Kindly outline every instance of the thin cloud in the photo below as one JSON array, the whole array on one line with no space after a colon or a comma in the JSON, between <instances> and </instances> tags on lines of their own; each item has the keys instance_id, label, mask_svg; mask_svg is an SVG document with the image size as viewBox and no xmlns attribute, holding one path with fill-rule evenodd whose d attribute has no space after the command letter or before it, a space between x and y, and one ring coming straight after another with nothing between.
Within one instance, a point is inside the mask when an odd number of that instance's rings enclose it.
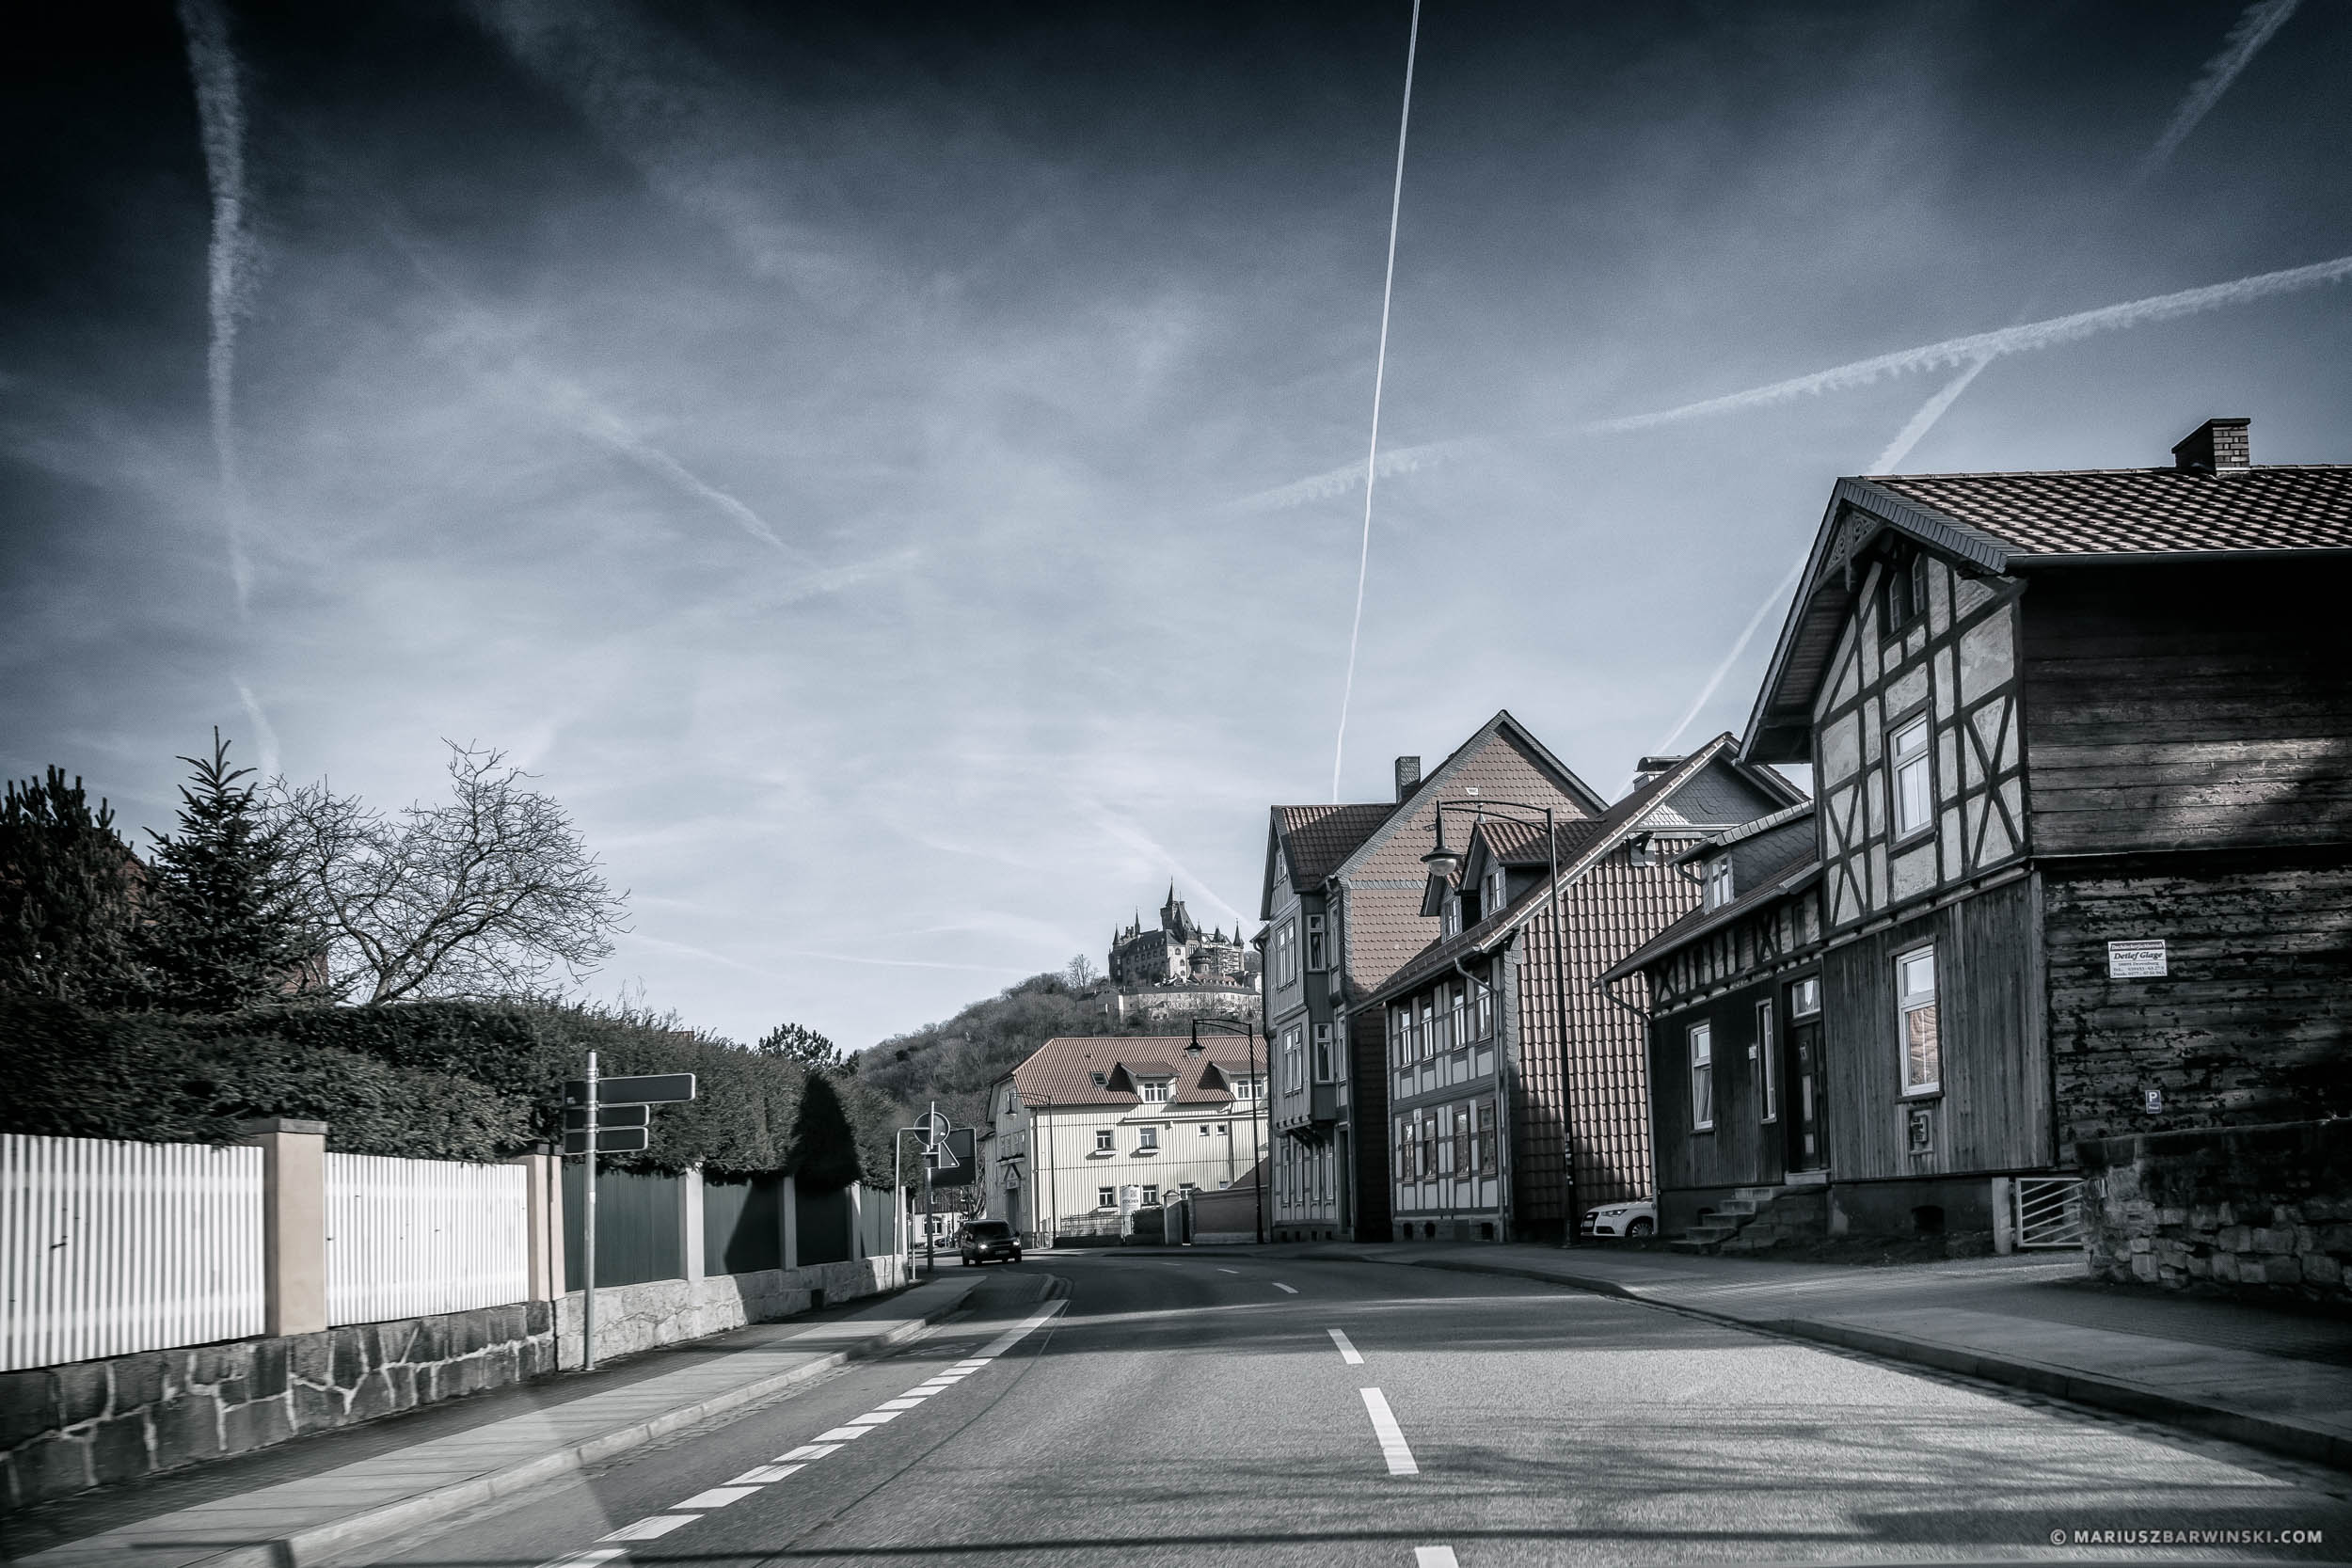
<instances>
[{"instance_id":1,"label":"thin cloud","mask_svg":"<svg viewBox=\"0 0 2352 1568\"><path fill-rule=\"evenodd\" d=\"M1098 801L1080 800L1080 811L1102 832L1139 854L1184 885L1196 891L1200 898L1238 927L1248 924L1240 911L1217 895L1206 881L1190 871L1169 850L1133 821L1115 813Z\"/></svg>"},{"instance_id":2,"label":"thin cloud","mask_svg":"<svg viewBox=\"0 0 2352 1568\"><path fill-rule=\"evenodd\" d=\"M580 432L683 494L713 508L750 536L798 561L802 553L785 542L756 512L737 497L701 478L666 451L636 432L574 384L551 379L547 383L552 403Z\"/></svg>"},{"instance_id":3,"label":"thin cloud","mask_svg":"<svg viewBox=\"0 0 2352 1568\"><path fill-rule=\"evenodd\" d=\"M2185 317L2335 283L2352 275L2352 256L2348 256L1968 336L1882 355L1752 388L1661 410L1592 422L1582 428L1591 435L1629 433L1717 414L1772 404L1870 384L1883 378L2043 349L2101 334Z\"/></svg>"},{"instance_id":4,"label":"thin cloud","mask_svg":"<svg viewBox=\"0 0 2352 1568\"><path fill-rule=\"evenodd\" d=\"M236 679L233 684L249 722L253 725L258 752L260 776L264 779L277 778L280 771L280 752L278 737L264 711L247 684L242 679Z\"/></svg>"},{"instance_id":5,"label":"thin cloud","mask_svg":"<svg viewBox=\"0 0 2352 1568\"><path fill-rule=\"evenodd\" d=\"M210 325L207 365L211 425L218 469L226 547L239 616L248 612L252 576L244 533L245 502L236 447L233 403L235 356L239 318L249 304L253 246L247 225L247 186L245 161L246 123L238 62L230 43L226 18L214 0L181 0L179 9L196 97L213 214L208 258L208 309Z\"/></svg>"}]
</instances>

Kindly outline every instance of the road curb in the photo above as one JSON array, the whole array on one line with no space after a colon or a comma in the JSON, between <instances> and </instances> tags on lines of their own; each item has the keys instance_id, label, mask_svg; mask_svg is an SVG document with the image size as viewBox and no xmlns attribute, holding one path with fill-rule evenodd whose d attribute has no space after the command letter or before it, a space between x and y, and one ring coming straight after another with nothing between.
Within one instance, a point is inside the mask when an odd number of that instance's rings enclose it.
<instances>
[{"instance_id":1,"label":"road curb","mask_svg":"<svg viewBox=\"0 0 2352 1568\"><path fill-rule=\"evenodd\" d=\"M686 1427L771 1397L818 1375L896 1346L961 1308L980 1281L973 1279L920 1319L901 1322L892 1328L786 1370L744 1384L720 1394L509 1466L270 1540L246 1543L197 1560L190 1568L307 1568L330 1563L342 1554L427 1522L505 1497L555 1477L588 1466Z\"/></svg>"},{"instance_id":2,"label":"road curb","mask_svg":"<svg viewBox=\"0 0 2352 1568\"><path fill-rule=\"evenodd\" d=\"M1925 1340L1847 1323L1805 1319L1750 1319L1642 1293L1616 1280L1473 1261L1426 1259L1391 1260L1361 1253L1349 1255L1361 1260L1527 1279L1665 1308L1728 1326L1831 1344L1889 1359L1958 1373L2096 1408L2173 1425L2338 1469L2352 1470L2352 1439L2288 1418L2264 1416L2188 1400L2116 1379L2103 1378L2067 1368Z\"/></svg>"}]
</instances>

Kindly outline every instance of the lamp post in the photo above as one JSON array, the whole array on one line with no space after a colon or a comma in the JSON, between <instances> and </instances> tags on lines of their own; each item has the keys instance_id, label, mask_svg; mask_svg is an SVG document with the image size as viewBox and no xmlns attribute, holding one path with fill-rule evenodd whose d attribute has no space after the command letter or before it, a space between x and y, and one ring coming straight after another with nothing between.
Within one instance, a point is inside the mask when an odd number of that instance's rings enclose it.
<instances>
[{"instance_id":1,"label":"lamp post","mask_svg":"<svg viewBox=\"0 0 2352 1568\"><path fill-rule=\"evenodd\" d=\"M1440 882L1450 882L1461 867L1462 856L1446 846L1443 832L1446 811L1469 812L1476 816L1493 815L1532 824L1539 814L1544 827L1548 860L1548 895L1550 908L1552 982L1563 1120L1565 1218L1563 1246L1576 1245L1580 1217L1576 1202L1575 1130L1562 929L1563 924L1555 810L1510 801L1467 799L1436 801L1436 844L1432 852L1421 858L1427 868L1433 893Z\"/></svg>"},{"instance_id":2,"label":"lamp post","mask_svg":"<svg viewBox=\"0 0 2352 1568\"><path fill-rule=\"evenodd\" d=\"M1191 1022L1191 1045L1198 1049L1200 1032L1204 1026L1219 1032L1243 1034L1248 1037L1250 1069L1253 1172L1264 1156L1258 1130L1259 1118L1266 1104L1263 1080L1258 1075L1256 1043L1259 1033L1251 1022L1236 1024L1230 1020L1195 1018ZM1256 1240L1261 1245L1266 1240L1263 1210L1265 1179L1261 1177L1253 1183Z\"/></svg>"}]
</instances>

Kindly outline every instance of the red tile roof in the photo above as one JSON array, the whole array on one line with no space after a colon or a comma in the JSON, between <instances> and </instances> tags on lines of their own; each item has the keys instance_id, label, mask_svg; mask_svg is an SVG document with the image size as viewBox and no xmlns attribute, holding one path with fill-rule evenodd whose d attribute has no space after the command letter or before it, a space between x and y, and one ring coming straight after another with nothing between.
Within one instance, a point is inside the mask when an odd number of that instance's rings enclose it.
<instances>
[{"instance_id":1,"label":"red tile roof","mask_svg":"<svg viewBox=\"0 0 2352 1568\"><path fill-rule=\"evenodd\" d=\"M1246 1076L1250 1072L1249 1042L1240 1036L1203 1032L1200 1058L1187 1057L1188 1036L1061 1037L1047 1041L1012 1069L1009 1075L1025 1107L1098 1105L1108 1107L1133 1106L1142 1102L1132 1087L1110 1086L1129 1081L1114 1076L1121 1066L1146 1076L1172 1076L1172 1104L1228 1104L1232 1097L1224 1075ZM1257 1043L1257 1072L1265 1075L1266 1044L1262 1037ZM1096 1086L1091 1075L1102 1072L1106 1084Z\"/></svg>"},{"instance_id":2,"label":"red tile roof","mask_svg":"<svg viewBox=\"0 0 2352 1568\"><path fill-rule=\"evenodd\" d=\"M2176 468L1879 476L1861 482L1905 499L1993 541L2013 556L2352 548L2352 465L2257 467L2217 473Z\"/></svg>"},{"instance_id":3,"label":"red tile roof","mask_svg":"<svg viewBox=\"0 0 2352 1568\"><path fill-rule=\"evenodd\" d=\"M1701 909L1691 911L1598 977L1602 986L1640 972L1700 938L1776 899L1800 891L1819 879L1823 869L1820 861L1808 852L1800 863L1772 876L1763 882L1713 910Z\"/></svg>"}]
</instances>

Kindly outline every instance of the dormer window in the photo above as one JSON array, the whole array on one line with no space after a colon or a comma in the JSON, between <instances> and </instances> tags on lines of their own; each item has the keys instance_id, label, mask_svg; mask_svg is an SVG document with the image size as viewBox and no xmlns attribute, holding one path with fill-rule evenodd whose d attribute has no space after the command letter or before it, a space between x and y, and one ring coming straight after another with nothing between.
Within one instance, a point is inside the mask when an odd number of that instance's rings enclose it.
<instances>
[{"instance_id":1,"label":"dormer window","mask_svg":"<svg viewBox=\"0 0 2352 1568\"><path fill-rule=\"evenodd\" d=\"M1504 869L1498 864L1489 870L1481 900L1483 911L1488 914L1501 911L1506 902L1507 880Z\"/></svg>"},{"instance_id":2,"label":"dormer window","mask_svg":"<svg viewBox=\"0 0 2352 1568\"><path fill-rule=\"evenodd\" d=\"M1106 1074L1103 1071L1094 1071L1089 1074L1093 1085L1098 1088L1106 1087Z\"/></svg>"},{"instance_id":3,"label":"dormer window","mask_svg":"<svg viewBox=\"0 0 2352 1568\"><path fill-rule=\"evenodd\" d=\"M1709 862L1706 866L1704 888L1704 907L1708 910L1718 909L1730 902L1734 895L1734 873L1732 859L1726 855Z\"/></svg>"},{"instance_id":4,"label":"dormer window","mask_svg":"<svg viewBox=\"0 0 2352 1568\"><path fill-rule=\"evenodd\" d=\"M1137 1080L1138 1096L1141 1101L1148 1104L1165 1104L1169 1101L1171 1085L1170 1080L1164 1078Z\"/></svg>"}]
</instances>

